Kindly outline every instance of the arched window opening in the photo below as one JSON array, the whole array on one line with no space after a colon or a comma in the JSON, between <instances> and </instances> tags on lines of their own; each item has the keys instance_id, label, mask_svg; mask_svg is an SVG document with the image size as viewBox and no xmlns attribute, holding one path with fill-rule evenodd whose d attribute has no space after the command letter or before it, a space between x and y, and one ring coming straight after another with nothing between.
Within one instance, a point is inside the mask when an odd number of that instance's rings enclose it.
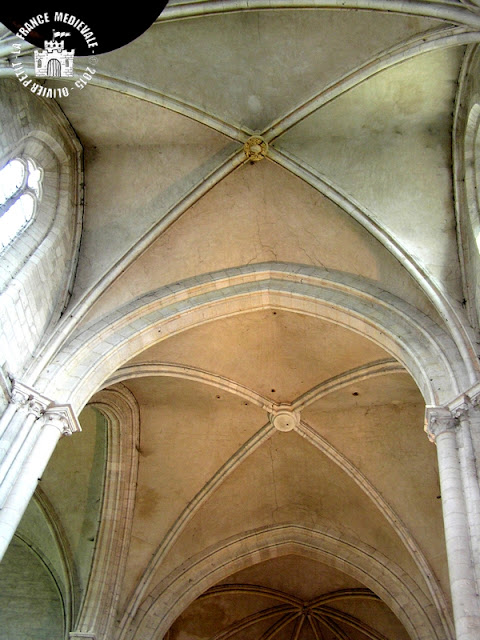
<instances>
[{"instance_id":1,"label":"arched window opening","mask_svg":"<svg viewBox=\"0 0 480 640\"><path fill-rule=\"evenodd\" d=\"M43 172L31 159L15 158L7 163L0 171L0 252L7 247L19 233L23 231L34 218L37 205L41 197L41 187Z\"/></svg>"}]
</instances>

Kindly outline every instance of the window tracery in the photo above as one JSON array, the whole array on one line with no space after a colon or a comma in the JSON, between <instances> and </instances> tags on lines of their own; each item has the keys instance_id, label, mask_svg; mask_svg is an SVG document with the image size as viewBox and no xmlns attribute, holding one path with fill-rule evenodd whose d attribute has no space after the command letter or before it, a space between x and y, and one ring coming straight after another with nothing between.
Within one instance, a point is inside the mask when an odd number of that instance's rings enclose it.
<instances>
[{"instance_id":1,"label":"window tracery","mask_svg":"<svg viewBox=\"0 0 480 640\"><path fill-rule=\"evenodd\" d=\"M0 171L0 251L4 250L34 219L37 205L41 197L41 191L43 172L31 158L13 158Z\"/></svg>"}]
</instances>

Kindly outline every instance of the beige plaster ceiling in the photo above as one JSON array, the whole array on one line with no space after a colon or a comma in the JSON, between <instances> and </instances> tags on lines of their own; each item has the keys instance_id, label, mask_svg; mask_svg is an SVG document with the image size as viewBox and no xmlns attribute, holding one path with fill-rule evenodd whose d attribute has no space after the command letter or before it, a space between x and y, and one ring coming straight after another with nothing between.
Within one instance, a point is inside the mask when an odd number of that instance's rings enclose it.
<instances>
[{"instance_id":1,"label":"beige plaster ceiling","mask_svg":"<svg viewBox=\"0 0 480 640\"><path fill-rule=\"evenodd\" d=\"M193 556L243 532L292 523L313 529L332 528L382 554L428 588L405 543L381 504L390 505L427 558L445 589L449 589L444 567L444 548L435 451L422 432L423 401L412 379L385 351L362 336L330 322L274 309L234 316L196 327L163 341L136 357L124 367L127 386L139 403L141 428L137 494L130 549L122 598L126 605L153 556L161 549L162 561L156 568L152 584L157 584ZM306 403L301 414L307 429L312 429L313 439L307 440L308 432L279 433L270 425L268 414L262 407L262 398L274 403ZM235 392L241 386L259 395L254 402ZM397 369L369 375L378 362ZM379 504L365 493L368 483L378 491ZM203 379L184 379L185 372L200 372ZM328 394L329 382L346 380ZM430 535L433 526L438 534L433 542ZM363 372L349 382L351 372ZM308 391L318 389L312 397Z\"/></svg>"},{"instance_id":2,"label":"beige plaster ceiling","mask_svg":"<svg viewBox=\"0 0 480 640\"><path fill-rule=\"evenodd\" d=\"M450 122L456 77L464 48L456 47L414 56L450 33L450 24L438 20L372 11L271 11L233 13L158 23L131 44L103 56L98 74L84 90L60 103L86 150L86 214L73 300L78 301L89 292L97 296L147 248L154 254L126 274L129 280L141 277L143 291L195 273L273 259L339 268L334 252L342 237L341 269L376 279L379 275L365 240L360 229L321 194L326 190L310 175L313 190L292 174L267 162L252 168L229 164L232 154L241 153L243 141L253 133L275 131L271 159L299 175L297 169L318 172L389 234L420 268L432 274L441 289L455 290L459 281L458 258L451 253L453 220L448 183ZM374 257L388 272L381 285L414 298L417 305L422 297L407 276L391 277L390 259L383 255ZM116 302L139 295L136 283L121 282L112 294ZM419 244L415 234L419 219L431 236L429 247ZM310 242L291 224L294 216L304 230L312 228ZM95 316L113 308L108 298L91 312ZM168 271L152 269L148 260L161 260ZM198 224L205 225L203 234L195 234ZM175 235L183 239L183 247L178 247ZM419 182L418 168L426 178Z\"/></svg>"},{"instance_id":3,"label":"beige plaster ceiling","mask_svg":"<svg viewBox=\"0 0 480 640\"><path fill-rule=\"evenodd\" d=\"M463 53L462 47L427 53L382 72L325 105L285 134L277 143L277 147L294 155L342 188L382 221L413 255L421 256L427 268L458 298L461 290L456 252L455 232L450 175L451 168L450 127L454 93Z\"/></svg>"},{"instance_id":4,"label":"beige plaster ceiling","mask_svg":"<svg viewBox=\"0 0 480 640\"><path fill-rule=\"evenodd\" d=\"M362 276L404 299L431 315L435 313L412 279L389 252L356 221L330 200L283 168L267 161L254 166L247 164L225 178L155 240L145 253L129 266L99 300L90 312L88 319L104 314L118 306L160 286L185 279L200 273L206 273L246 264L273 262L316 265L322 268L338 270ZM109 195L103 213L108 209L114 216L124 206L125 198L121 191L117 194ZM102 236L97 228L94 235L100 243ZM109 170L112 175L116 170L110 166ZM115 181L120 180L121 175L115 175ZM103 188L105 181L97 183Z\"/></svg>"},{"instance_id":5,"label":"beige plaster ceiling","mask_svg":"<svg viewBox=\"0 0 480 640\"><path fill-rule=\"evenodd\" d=\"M135 358L132 363L165 362L177 362L213 372L242 384L277 403L291 402L320 383L357 367L389 357L385 351L359 335L352 340L352 333L341 326L308 316L272 309L232 317L202 325L161 342Z\"/></svg>"},{"instance_id":6,"label":"beige plaster ceiling","mask_svg":"<svg viewBox=\"0 0 480 640\"><path fill-rule=\"evenodd\" d=\"M261 131L273 121L349 71L389 48L424 31L442 26L438 21L397 15L379 15L372 12L324 11L317 12L291 11L248 12L167 23L158 22L141 38L121 49L102 57L102 66L105 71L189 103L227 123L252 131Z\"/></svg>"}]
</instances>

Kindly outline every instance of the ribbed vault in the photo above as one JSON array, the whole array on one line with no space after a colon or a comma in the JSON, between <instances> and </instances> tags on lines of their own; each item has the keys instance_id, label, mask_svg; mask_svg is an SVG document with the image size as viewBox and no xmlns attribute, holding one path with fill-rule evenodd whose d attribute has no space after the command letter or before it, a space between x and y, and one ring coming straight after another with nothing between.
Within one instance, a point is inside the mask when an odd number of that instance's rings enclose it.
<instances>
[{"instance_id":1,"label":"ribbed vault","mask_svg":"<svg viewBox=\"0 0 480 640\"><path fill-rule=\"evenodd\" d=\"M92 419L102 436L104 499L96 498L95 534L85 534L71 554L85 595L72 609L72 625L82 637L121 640L413 640L450 640L454 637L436 455L424 432L425 405L444 406L477 383L480 374L475 314L478 263L469 225L478 232L478 186L474 166L478 149L480 0L224 0L173 0L147 32L125 47L101 56L91 83L50 108L52 124L83 147L84 174L74 194L59 177L58 192L83 207L83 219L73 234L80 249L68 266L68 299L56 295L58 316L39 338L34 355L22 369L21 381L58 403L69 403L77 413L91 403L83 419L94 456ZM59 479L84 474L85 505L100 487L74 437L68 447L62 441L41 486L73 542L82 516ZM0 79L13 93L23 91L9 62L13 35L0 31ZM52 274L39 269L40 287L28 282L29 295L40 298L51 284ZM41 117L22 140L46 140ZM33 53L26 47L23 66L33 73ZM263 153L253 161L246 152L254 143ZM471 239L462 250L458 237Z\"/></svg>"},{"instance_id":2,"label":"ribbed vault","mask_svg":"<svg viewBox=\"0 0 480 640\"><path fill-rule=\"evenodd\" d=\"M245 637L245 631L249 637L253 634L262 640L268 640L280 637L286 632L295 640L301 637L316 640L320 638L328 638L330 634L337 640L346 640L353 637L352 632L358 632L370 640L385 640L384 636L370 626L359 619L336 608L336 602L346 600L351 601L359 599L366 600L379 598L369 590L360 588L339 590L327 593L306 602L286 593L257 585L223 585L211 589L199 599L212 598L218 595L248 594L254 597L270 598L279 603L274 606L262 609L241 619L212 635L209 640L228 640L232 638ZM269 626L264 630L260 623L269 620Z\"/></svg>"}]
</instances>

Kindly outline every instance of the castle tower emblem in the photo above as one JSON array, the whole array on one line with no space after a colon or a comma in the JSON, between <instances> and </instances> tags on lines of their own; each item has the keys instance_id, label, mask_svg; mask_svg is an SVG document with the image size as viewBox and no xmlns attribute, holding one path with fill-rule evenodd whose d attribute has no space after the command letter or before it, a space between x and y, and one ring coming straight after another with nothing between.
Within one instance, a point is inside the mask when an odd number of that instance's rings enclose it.
<instances>
[{"instance_id":1,"label":"castle tower emblem","mask_svg":"<svg viewBox=\"0 0 480 640\"><path fill-rule=\"evenodd\" d=\"M44 50L40 51L35 51L34 55L35 69L35 75L38 77L73 77L73 59L75 51L74 49L68 51L64 49L64 40L59 39L69 36L70 32L61 32L53 30L53 40L44 40Z\"/></svg>"}]
</instances>

